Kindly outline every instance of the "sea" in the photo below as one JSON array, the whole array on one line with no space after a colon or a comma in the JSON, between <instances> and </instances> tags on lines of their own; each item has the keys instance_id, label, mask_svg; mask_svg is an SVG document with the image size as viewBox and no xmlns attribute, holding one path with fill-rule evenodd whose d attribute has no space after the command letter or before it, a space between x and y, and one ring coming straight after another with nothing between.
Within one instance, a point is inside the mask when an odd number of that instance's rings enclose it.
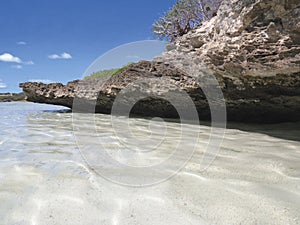
<instances>
[{"instance_id":1,"label":"sea","mask_svg":"<svg viewBox=\"0 0 300 225\"><path fill-rule=\"evenodd\" d=\"M23 102L0 103L0 225L88 225L181 224L300 224L300 123L266 124L252 124L228 123L226 129L218 127L212 128L205 122L183 124L179 121L143 118L129 118L98 114L73 113L65 107Z\"/></svg>"}]
</instances>

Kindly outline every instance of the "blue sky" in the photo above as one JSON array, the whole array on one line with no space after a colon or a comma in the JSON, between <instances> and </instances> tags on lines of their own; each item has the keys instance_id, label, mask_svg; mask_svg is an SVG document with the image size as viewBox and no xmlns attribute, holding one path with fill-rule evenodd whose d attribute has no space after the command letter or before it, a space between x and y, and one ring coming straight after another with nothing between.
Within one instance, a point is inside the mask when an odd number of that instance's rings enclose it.
<instances>
[{"instance_id":1,"label":"blue sky","mask_svg":"<svg viewBox=\"0 0 300 225\"><path fill-rule=\"evenodd\" d=\"M18 83L31 80L47 80L65 83L68 81L81 78L87 69L95 59L118 46L133 42L153 39L153 35L151 30L153 22L173 5L177 0L154 0L150 1L138 0L131 0L127 1L121 0L112 1L88 0L54 0L50 1L32 0L11 0L1 2L0 13L0 26L1 30L0 41L0 92L19 92ZM163 50L163 45L155 44L151 47L153 43L145 42L147 47L141 47L140 42L135 45L126 45L120 48L125 51L128 61L137 61L142 58L149 59ZM102 61L102 68L116 67L125 61L117 59L120 54L112 50L110 56Z\"/></svg>"}]
</instances>

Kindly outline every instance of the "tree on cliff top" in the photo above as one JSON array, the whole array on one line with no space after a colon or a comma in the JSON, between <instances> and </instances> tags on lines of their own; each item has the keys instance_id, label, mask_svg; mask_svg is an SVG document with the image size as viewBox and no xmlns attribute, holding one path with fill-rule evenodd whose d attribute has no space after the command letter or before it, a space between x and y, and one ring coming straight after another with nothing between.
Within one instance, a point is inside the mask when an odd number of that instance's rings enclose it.
<instances>
[{"instance_id":1,"label":"tree on cliff top","mask_svg":"<svg viewBox=\"0 0 300 225\"><path fill-rule=\"evenodd\" d=\"M202 21L208 20L215 16L220 5L223 0L179 0L176 4L157 21L153 24L153 31L156 36L160 39L166 39L172 42L177 38L187 33L195 27L201 24Z\"/></svg>"}]
</instances>

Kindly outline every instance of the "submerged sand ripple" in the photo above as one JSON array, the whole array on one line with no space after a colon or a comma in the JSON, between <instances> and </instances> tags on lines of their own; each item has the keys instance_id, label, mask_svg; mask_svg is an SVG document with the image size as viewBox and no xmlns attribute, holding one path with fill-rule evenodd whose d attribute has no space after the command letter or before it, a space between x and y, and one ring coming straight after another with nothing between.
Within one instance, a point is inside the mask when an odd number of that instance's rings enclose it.
<instances>
[{"instance_id":1,"label":"submerged sand ripple","mask_svg":"<svg viewBox=\"0 0 300 225\"><path fill-rule=\"evenodd\" d=\"M135 188L117 185L97 175L83 160L74 139L72 127L72 115L53 112L41 112L51 106L14 103L7 104L0 106L2 115L0 137L0 224L11 225L15 224L22 225L59 224L70 225L83 224L87 225L104 224L223 224L300 224L300 142L273 137L261 132L249 132L236 129L228 129L220 151L214 163L204 172L199 171L199 162L208 138L209 127L202 126L197 150L193 158L178 175L157 185L141 188ZM101 141L106 142L108 147L113 145L117 141L111 135L109 116L97 115L96 118ZM147 120L133 119L133 126L143 134L148 124ZM90 117L83 114L77 124L82 127L82 132L88 134L89 127L84 126ZM171 141L176 140L180 124L168 123L171 128ZM288 133L288 123L274 128L275 133L280 135L280 129ZM158 159L165 156L170 150L166 144L166 149L150 160ZM85 141L94 147L98 142L87 135ZM111 173L126 174L126 171L116 171L112 169ZM151 137L159 138L159 132ZM192 125L188 125L191 130L196 128Z\"/></svg>"}]
</instances>

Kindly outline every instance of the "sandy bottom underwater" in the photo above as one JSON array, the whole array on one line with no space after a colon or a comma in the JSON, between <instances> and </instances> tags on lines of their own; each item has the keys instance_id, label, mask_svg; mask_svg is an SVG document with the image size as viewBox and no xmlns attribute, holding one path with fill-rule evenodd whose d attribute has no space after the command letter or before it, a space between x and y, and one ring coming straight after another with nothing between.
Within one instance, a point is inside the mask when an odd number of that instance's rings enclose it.
<instances>
[{"instance_id":1,"label":"sandy bottom underwater","mask_svg":"<svg viewBox=\"0 0 300 225\"><path fill-rule=\"evenodd\" d=\"M1 110L0 153L0 225L50 225L54 224L73 225L81 224L88 225L103 224L107 225L162 224L300 224L300 159L299 124L290 124L255 126L234 124L227 130L221 148L212 164L203 172L200 168L200 163L209 139L210 127L206 126L186 125L187 134L180 133L180 123L165 123L169 132L158 152L142 163L158 161L172 153L178 137L183 135L186 147L171 163L181 162L195 141L190 133L199 130L199 138L196 144L196 150L192 158L177 175L158 184L142 187L133 187L117 184L108 180L121 177L130 181L130 176L143 180L156 174L135 173L140 169L109 168L106 164L95 165L94 169L84 161L82 155L93 154L88 156L97 158L96 152L108 148L110 152L115 152L118 141L114 136L109 116L97 115L95 119L97 133L91 131L89 115L77 115L75 129L79 129L84 137L78 145L74 136L74 118L71 114L48 111L49 106L38 105L32 110L33 104L24 103L20 105L6 104L6 111ZM132 129L142 136L146 134L149 121L141 119L132 119ZM162 139L158 128L151 136L151 140ZM127 157L118 151L113 156L124 161ZM96 172L102 168L106 171L104 177ZM153 122L154 131L159 125ZM80 145L86 146L80 152ZM168 169L173 168L170 163Z\"/></svg>"}]
</instances>

